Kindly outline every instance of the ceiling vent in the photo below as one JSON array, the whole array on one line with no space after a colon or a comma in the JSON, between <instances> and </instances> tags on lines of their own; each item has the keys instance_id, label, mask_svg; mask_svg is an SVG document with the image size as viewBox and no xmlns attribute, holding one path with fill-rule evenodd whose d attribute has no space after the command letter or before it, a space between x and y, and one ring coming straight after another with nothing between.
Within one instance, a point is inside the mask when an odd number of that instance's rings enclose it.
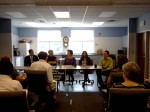
<instances>
[{"instance_id":1,"label":"ceiling vent","mask_svg":"<svg viewBox=\"0 0 150 112\"><path fill-rule=\"evenodd\" d=\"M36 20L35 21L35 22L40 23L46 23L46 20L42 19L38 19Z\"/></svg>"},{"instance_id":2,"label":"ceiling vent","mask_svg":"<svg viewBox=\"0 0 150 112\"><path fill-rule=\"evenodd\" d=\"M115 22L117 20L109 20L106 22Z\"/></svg>"}]
</instances>

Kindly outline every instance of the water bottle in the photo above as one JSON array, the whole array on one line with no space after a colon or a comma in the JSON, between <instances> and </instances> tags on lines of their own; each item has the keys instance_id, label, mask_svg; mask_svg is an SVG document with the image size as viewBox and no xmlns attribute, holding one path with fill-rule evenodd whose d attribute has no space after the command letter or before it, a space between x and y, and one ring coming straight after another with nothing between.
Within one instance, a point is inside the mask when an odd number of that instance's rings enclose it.
<instances>
[{"instance_id":1,"label":"water bottle","mask_svg":"<svg viewBox=\"0 0 150 112\"><path fill-rule=\"evenodd\" d=\"M85 62L83 60L82 62L82 66L84 67L85 66Z\"/></svg>"},{"instance_id":2,"label":"water bottle","mask_svg":"<svg viewBox=\"0 0 150 112\"><path fill-rule=\"evenodd\" d=\"M60 60L60 68L62 65L62 60Z\"/></svg>"}]
</instances>

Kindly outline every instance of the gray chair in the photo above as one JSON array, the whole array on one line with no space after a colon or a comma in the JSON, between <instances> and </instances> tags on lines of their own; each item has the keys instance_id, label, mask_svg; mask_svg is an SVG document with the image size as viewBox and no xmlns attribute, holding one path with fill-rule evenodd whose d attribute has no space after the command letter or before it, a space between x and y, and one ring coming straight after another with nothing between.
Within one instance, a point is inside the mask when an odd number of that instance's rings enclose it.
<instances>
[{"instance_id":1,"label":"gray chair","mask_svg":"<svg viewBox=\"0 0 150 112\"><path fill-rule=\"evenodd\" d=\"M148 99L150 95L150 89L138 88L110 88L109 90L109 94L108 107L107 111L112 112L147 112L147 107Z\"/></svg>"},{"instance_id":2,"label":"gray chair","mask_svg":"<svg viewBox=\"0 0 150 112\"><path fill-rule=\"evenodd\" d=\"M79 84L81 81L83 82L82 85L84 88L84 85L88 85L87 81L86 83L85 80L79 80ZM89 84L93 85L94 84L94 80L89 79L88 81L91 82ZM90 73L87 75L92 74L94 73L94 70L89 70L88 72ZM82 70L78 71L82 74L84 74L84 70ZM91 59L92 65L93 63L93 59Z\"/></svg>"},{"instance_id":3,"label":"gray chair","mask_svg":"<svg viewBox=\"0 0 150 112\"><path fill-rule=\"evenodd\" d=\"M42 103L47 103L45 104L49 105L50 108L53 108L55 105L54 93L51 91L48 91L48 86L49 88L49 90L52 90L51 89L48 82L47 72L46 71L34 70L26 70L24 71L27 75L28 84L28 88L29 92L36 93L34 94L39 96L38 97L39 101L33 106L33 108L38 109L39 107Z\"/></svg>"},{"instance_id":4,"label":"gray chair","mask_svg":"<svg viewBox=\"0 0 150 112\"><path fill-rule=\"evenodd\" d=\"M27 96L28 98L28 92L27 90L25 91L0 91L0 112L29 112L29 108L28 101Z\"/></svg>"}]
</instances>

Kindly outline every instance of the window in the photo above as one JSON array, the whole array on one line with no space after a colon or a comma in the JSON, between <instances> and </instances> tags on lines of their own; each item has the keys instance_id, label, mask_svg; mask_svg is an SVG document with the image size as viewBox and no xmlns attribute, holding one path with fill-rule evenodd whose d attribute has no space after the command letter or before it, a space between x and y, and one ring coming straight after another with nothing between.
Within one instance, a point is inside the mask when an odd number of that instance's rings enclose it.
<instances>
[{"instance_id":1,"label":"window","mask_svg":"<svg viewBox=\"0 0 150 112\"><path fill-rule=\"evenodd\" d=\"M61 53L62 51L62 44L61 46L62 42L61 33L59 30L51 30L53 31L45 30L39 30L38 33L38 52L43 51L48 52L49 49L50 51L50 49L54 51L54 53Z\"/></svg>"},{"instance_id":2,"label":"window","mask_svg":"<svg viewBox=\"0 0 150 112\"><path fill-rule=\"evenodd\" d=\"M69 49L71 49L75 52L73 53L83 53L81 52L85 50L89 53L94 53L94 48L95 50L94 43L94 34L93 30L73 30L72 29L71 34L69 45Z\"/></svg>"}]
</instances>

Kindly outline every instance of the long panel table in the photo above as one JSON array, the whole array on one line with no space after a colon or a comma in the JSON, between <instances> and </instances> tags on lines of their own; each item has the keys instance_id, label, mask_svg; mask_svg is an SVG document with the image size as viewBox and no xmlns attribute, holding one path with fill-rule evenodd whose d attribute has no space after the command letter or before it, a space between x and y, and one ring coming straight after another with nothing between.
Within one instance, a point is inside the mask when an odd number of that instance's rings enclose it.
<instances>
[{"instance_id":1,"label":"long panel table","mask_svg":"<svg viewBox=\"0 0 150 112\"><path fill-rule=\"evenodd\" d=\"M59 70L62 71L63 69L66 77L66 70L84 70L88 69L89 70L93 70L102 69L102 67L97 65L97 67L96 67L93 65L87 66L89 65L83 66L78 66L80 65L75 66L71 65L64 65L60 66L52 66L53 71L53 75L60 75L55 72L58 72ZM18 70L27 70L31 67L23 66L16 66L15 68ZM56 88L58 92L58 83L57 85L57 88ZM61 73L60 74L61 76Z\"/></svg>"}]
</instances>

